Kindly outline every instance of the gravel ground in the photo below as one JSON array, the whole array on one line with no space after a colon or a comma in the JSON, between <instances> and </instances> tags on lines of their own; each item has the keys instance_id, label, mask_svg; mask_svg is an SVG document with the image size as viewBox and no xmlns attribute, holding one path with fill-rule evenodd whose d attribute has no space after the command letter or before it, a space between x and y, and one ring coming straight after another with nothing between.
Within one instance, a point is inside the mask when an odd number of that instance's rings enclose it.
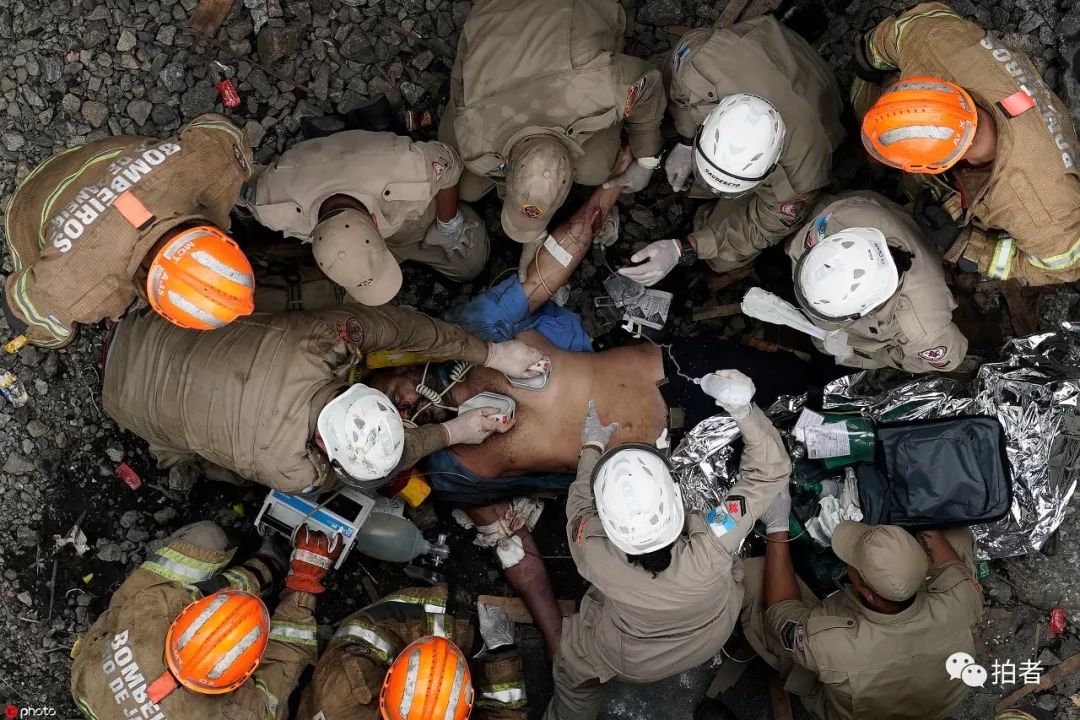
<instances>
[{"instance_id":1,"label":"gravel ground","mask_svg":"<svg viewBox=\"0 0 1080 720\"><path fill-rule=\"evenodd\" d=\"M15 185L39 162L60 149L111 134L166 136L199 113L224 110L215 87L214 59L226 64L243 102L229 113L254 143L258 160L266 162L299 139L300 118L353 108L378 93L386 93L398 109L430 110L437 117L446 98L450 56L471 2L456 0L268 0L268 20L257 32L247 3L237 3L211 46L190 34L189 18L198 0L12 0L0 4L0 200L5 208ZM169 533L192 519L214 518L247 547L254 542L250 526L263 492L187 481L157 471L144 443L119 429L101 412L99 394L100 328L85 328L73 346L47 354L28 348L0 362L16 371L32 396L29 406L16 410L0 399L0 702L54 708L59 718L77 715L67 693L68 650L104 606L119 582ZM994 563L985 584L989 605L984 659L1040 660L1048 666L1079 651L1080 583L1076 577L1080 529L1074 507L1061 530L1057 553ZM1080 117L1080 96L1069 64L1080 36L1080 7L1065 0L955 0L954 6L1029 54L1050 84L1070 101L1074 116ZM693 0L623 0L632 23L627 51L646 57L671 47L666 25L703 26L717 17L724 3ZM612 265L647 241L685 231L692 210L655 185L623 209L623 242L610 252ZM712 675L703 667L654 688L621 691L608 709L610 718L658 717L657 707L684 718ZM755 330L741 318L694 324L687 311L733 301L743 288L737 284L717 295L697 271L672 280L679 293L671 328L682 335L740 337ZM455 553L447 570L457 599L466 603L474 592L507 592L489 558L472 550L465 535L429 510L419 521L425 528L451 532ZM907 3L857 0L833 14L831 28L819 45L846 84L853 36ZM335 578L319 614L328 623L366 602L357 582L368 569L384 592L404 582L398 569L355 558ZM588 310L604 258L588 259L574 280L571 304L584 309L594 335L618 341L616 317ZM436 312L476 286L447 286L425 272L409 269L402 301ZM837 186L869 185L887 192L891 182L867 173L860 149L849 142L837 160ZM1080 675L1030 699L1061 718L1080 718ZM730 700L741 718L762 717L763 673L754 665ZM539 535L546 553L565 555L558 509L544 517ZM962 292L963 311L984 325L1000 313L999 302ZM582 585L565 559L550 560L559 596L576 597ZM983 718L1005 689L986 687L958 712L960 718ZM529 654L534 707L542 708L548 689L547 668ZM1047 611L1056 605L1066 608L1071 629L1061 638L1048 637ZM78 520L88 540L85 555L56 543ZM505 242L496 249L486 283L515 262ZM125 461L142 477L142 488L130 490L113 471ZM1079 295L1062 288L1054 318L1071 317ZM784 275L777 257L766 257L758 266L763 280ZM523 628L525 646L538 648L536 635ZM996 327L982 334L988 343L1000 339ZM485 207L491 227L498 225L493 207ZM4 254L1 276L12 270Z\"/></svg>"}]
</instances>

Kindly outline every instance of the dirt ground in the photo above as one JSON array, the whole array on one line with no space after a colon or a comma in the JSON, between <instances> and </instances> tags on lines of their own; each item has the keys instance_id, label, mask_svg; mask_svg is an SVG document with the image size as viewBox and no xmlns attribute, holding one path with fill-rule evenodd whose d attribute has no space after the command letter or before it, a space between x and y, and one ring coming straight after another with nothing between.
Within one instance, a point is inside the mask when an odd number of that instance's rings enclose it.
<instances>
[{"instance_id":1,"label":"dirt ground","mask_svg":"<svg viewBox=\"0 0 1080 720\"><path fill-rule=\"evenodd\" d=\"M301 138L300 119L349 109L380 92L389 95L397 110L430 111L437 119L446 100L450 57L471 2L458 0L280 0L236 3L212 45L194 37L188 22L197 0L11 0L0 4L0 201L5 208L16 184L40 161L65 147L112 134L166 136L203 111L223 112L210 59L227 64L243 102L228 113L256 145L258 160L266 162ZM54 708L56 717L77 717L67 689L70 648L105 606L116 587L167 535L187 522L210 518L222 525L245 552L258 543L252 524L265 492L199 480L188 490L179 489L158 469L141 440L119 429L100 409L101 327L88 327L69 348L48 354L29 348L0 360L19 375L32 397L28 407L16 409L0 399L0 705ZM992 563L983 581L988 603L982 659L1038 660L1048 667L1080 651L1079 525L1075 497L1052 552ZM1047 81L1080 116L1080 97L1070 61L1078 45L1080 9L1068 0L956 0L950 4L1032 56ZM587 327L602 345L629 342L615 315L592 307L606 265L617 265L649 240L686 233L694 207L691 201L674 200L660 179L624 207L621 241L605 257L589 257L573 280L570 305L584 314ZM1070 285L1028 298L1032 319L1013 317L997 289L957 279L958 321L972 339L972 353L989 353L1007 336L1044 329L1074 316L1080 294ZM694 311L737 301L751 279L714 291L706 270L675 273L662 287L677 292L669 331L680 336L739 339L765 331L740 316L694 322ZM477 549L444 510L427 510L417 519L429 537L448 532L453 550L445 571L457 607L470 607L477 593L509 594L490 553ZM702 26L718 18L724 0L623 0L630 23L627 51L647 58L672 46L668 25ZM701 667L653 686L616 688L605 718L688 718L713 676L712 667ZM334 576L317 614L327 626L369 601L360 578L372 579L381 594L406 584L400 568L354 555ZM497 240L489 270L474 283L454 285L410 267L399 301L437 314L456 298L467 297L517 264L513 246ZM847 86L853 37L907 3L858 1L833 5L829 31L817 45ZM561 504L551 501L536 533L559 597L577 599L585 588L568 557ZM867 187L892 194L895 180L869 170L854 134L836 159L836 188ZM769 718L766 672L754 662L726 699L739 718ZM534 715L541 713L550 692L550 674L535 630L519 625ZM1027 700L1061 718L1080 718L1080 676L1069 676L1050 691L1031 695ZM958 710L956 718L988 718L994 701L1013 688L987 685ZM756 264L760 283L782 287L786 261L773 251ZM90 547L82 557L55 542L78 523ZM1049 636L1046 617L1054 606L1066 609L1069 629L1060 637ZM142 486L132 491L114 471L123 461L141 477ZM250 6L270 8L269 23L256 35ZM491 229L498 226L495 206L483 205ZM0 277L12 271L5 251ZM433 126L416 134L431 137Z\"/></svg>"}]
</instances>

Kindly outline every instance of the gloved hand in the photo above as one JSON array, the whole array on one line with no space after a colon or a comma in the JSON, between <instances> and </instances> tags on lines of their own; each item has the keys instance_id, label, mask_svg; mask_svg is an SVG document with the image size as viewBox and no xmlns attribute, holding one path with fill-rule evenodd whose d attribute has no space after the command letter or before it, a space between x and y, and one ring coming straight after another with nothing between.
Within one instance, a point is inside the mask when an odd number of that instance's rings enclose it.
<instances>
[{"instance_id":1,"label":"gloved hand","mask_svg":"<svg viewBox=\"0 0 1080 720\"><path fill-rule=\"evenodd\" d=\"M515 624L506 612L501 608L478 602L477 607L480 634L483 639L485 648L490 651L503 647L515 644Z\"/></svg>"},{"instance_id":2,"label":"gloved hand","mask_svg":"<svg viewBox=\"0 0 1080 720\"><path fill-rule=\"evenodd\" d=\"M774 499L768 508L758 517L765 526L766 534L777 532L786 532L789 528L789 518L791 510L791 498L788 483L784 482L782 490Z\"/></svg>"},{"instance_id":3,"label":"gloved hand","mask_svg":"<svg viewBox=\"0 0 1080 720\"><path fill-rule=\"evenodd\" d=\"M535 377L543 373L543 368L539 365L546 357L541 351L518 340L509 340L504 342L488 344L488 356L484 364L485 367L497 370L511 377L520 378L526 378Z\"/></svg>"},{"instance_id":4,"label":"gloved hand","mask_svg":"<svg viewBox=\"0 0 1080 720\"><path fill-rule=\"evenodd\" d=\"M465 244L466 240L465 234L467 222L465 217L459 209L455 216L448 221L437 220L427 231L423 240L422 244L429 247L434 246L442 249L448 258L455 252L467 257L468 249ZM468 238L470 248L472 238Z\"/></svg>"},{"instance_id":5,"label":"gloved hand","mask_svg":"<svg viewBox=\"0 0 1080 720\"><path fill-rule=\"evenodd\" d=\"M855 353L849 342L849 334L843 330L834 330L827 333L823 341L824 348L826 353L833 356L838 360L841 361L850 357Z\"/></svg>"},{"instance_id":6,"label":"gloved hand","mask_svg":"<svg viewBox=\"0 0 1080 720\"><path fill-rule=\"evenodd\" d=\"M516 419L512 419L500 413L497 408L485 407L472 410L441 424L448 435L448 445L463 444L473 445L483 443L493 432L505 433L514 426Z\"/></svg>"},{"instance_id":7,"label":"gloved hand","mask_svg":"<svg viewBox=\"0 0 1080 720\"><path fill-rule=\"evenodd\" d=\"M547 237L547 233L543 233L539 239L531 243L527 243L523 244L519 261L518 274L518 279L522 284L526 281L528 270L536 255L539 250L543 245Z\"/></svg>"},{"instance_id":8,"label":"gloved hand","mask_svg":"<svg viewBox=\"0 0 1080 720\"><path fill-rule=\"evenodd\" d=\"M690 145L678 143L668 155L665 165L667 179L673 191L678 192L682 191L686 182L692 174L693 162L693 151Z\"/></svg>"},{"instance_id":9,"label":"gloved hand","mask_svg":"<svg viewBox=\"0 0 1080 720\"><path fill-rule=\"evenodd\" d=\"M603 189L622 188L622 193L634 193L645 189L648 185L653 173L659 165L659 156L649 158L639 158L634 162L623 172L609 179L603 184Z\"/></svg>"},{"instance_id":10,"label":"gloved hand","mask_svg":"<svg viewBox=\"0 0 1080 720\"><path fill-rule=\"evenodd\" d=\"M962 229L950 215L935 199L930 189L923 189L914 200L913 216L927 238L943 253L948 251L954 244Z\"/></svg>"},{"instance_id":11,"label":"gloved hand","mask_svg":"<svg viewBox=\"0 0 1080 720\"><path fill-rule=\"evenodd\" d=\"M750 414L752 399L756 391L753 381L748 376L737 370L726 369L713 372L700 379L699 383L703 391L714 398L717 405L723 408L735 420L745 419Z\"/></svg>"},{"instance_id":12,"label":"gloved hand","mask_svg":"<svg viewBox=\"0 0 1080 720\"><path fill-rule=\"evenodd\" d=\"M665 239L652 242L640 251L631 256L631 262L643 264L619 268L619 273L647 287L654 285L665 277L677 266L682 253L681 245L677 239Z\"/></svg>"},{"instance_id":13,"label":"gloved hand","mask_svg":"<svg viewBox=\"0 0 1080 720\"><path fill-rule=\"evenodd\" d=\"M587 413L582 432L581 441L583 447L593 447L603 453L607 444L620 426L617 422L606 425L602 424L598 415L595 402L590 400L588 404Z\"/></svg>"},{"instance_id":14,"label":"gloved hand","mask_svg":"<svg viewBox=\"0 0 1080 720\"><path fill-rule=\"evenodd\" d=\"M306 524L296 531L289 569L285 584L289 590L319 594L325 590L322 581L340 555L344 544L340 534L335 533L334 539L328 538L323 532L311 530Z\"/></svg>"}]
</instances>

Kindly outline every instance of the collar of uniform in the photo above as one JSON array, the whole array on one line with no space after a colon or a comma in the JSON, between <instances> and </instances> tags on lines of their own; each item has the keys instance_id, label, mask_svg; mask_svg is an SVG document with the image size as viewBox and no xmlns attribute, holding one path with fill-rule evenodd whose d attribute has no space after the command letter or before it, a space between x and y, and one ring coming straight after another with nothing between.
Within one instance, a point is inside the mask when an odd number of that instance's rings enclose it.
<instances>
[{"instance_id":1,"label":"collar of uniform","mask_svg":"<svg viewBox=\"0 0 1080 720\"><path fill-rule=\"evenodd\" d=\"M347 385L336 381L332 381L313 395L311 402L309 415L308 436L309 440L314 437L317 427L317 420L322 410L334 394L345 389Z\"/></svg>"},{"instance_id":2,"label":"collar of uniform","mask_svg":"<svg viewBox=\"0 0 1080 720\"><path fill-rule=\"evenodd\" d=\"M922 590L918 591L912 605L899 613L893 614L880 613L869 608L861 601L851 586L847 585L843 590L845 597L850 605L858 609L859 613L872 623L879 625L894 625L905 624L924 612L926 605L926 595Z\"/></svg>"}]
</instances>

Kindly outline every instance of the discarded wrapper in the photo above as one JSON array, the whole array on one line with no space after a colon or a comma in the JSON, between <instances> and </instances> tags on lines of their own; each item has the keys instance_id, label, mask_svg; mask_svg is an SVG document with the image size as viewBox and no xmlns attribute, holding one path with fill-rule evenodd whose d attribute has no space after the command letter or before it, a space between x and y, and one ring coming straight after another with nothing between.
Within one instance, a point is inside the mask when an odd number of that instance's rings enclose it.
<instances>
[{"instance_id":1,"label":"discarded wrapper","mask_svg":"<svg viewBox=\"0 0 1080 720\"><path fill-rule=\"evenodd\" d=\"M965 384L949 378L931 375L915 377L893 370L862 371L837 379L825 388L823 410L861 414L878 423L982 414L996 417L1003 426L1013 481L1012 509L1002 521L974 527L979 557L992 559L1029 554L1039 550L1061 523L1076 487L1080 457L1080 337L1066 331L1034 335L1009 341L998 353L998 360L984 364L973 380ZM689 431L671 458L687 507L703 511L720 504L736 481L739 461L734 451L739 429L728 416L713 416ZM767 412L795 457L801 453L790 432L806 400L805 396L781 397Z\"/></svg>"},{"instance_id":2,"label":"discarded wrapper","mask_svg":"<svg viewBox=\"0 0 1080 720\"><path fill-rule=\"evenodd\" d=\"M122 463L115 468L115 473L127 486L133 490L137 490L141 487L142 481L138 474L126 463Z\"/></svg>"}]
</instances>

